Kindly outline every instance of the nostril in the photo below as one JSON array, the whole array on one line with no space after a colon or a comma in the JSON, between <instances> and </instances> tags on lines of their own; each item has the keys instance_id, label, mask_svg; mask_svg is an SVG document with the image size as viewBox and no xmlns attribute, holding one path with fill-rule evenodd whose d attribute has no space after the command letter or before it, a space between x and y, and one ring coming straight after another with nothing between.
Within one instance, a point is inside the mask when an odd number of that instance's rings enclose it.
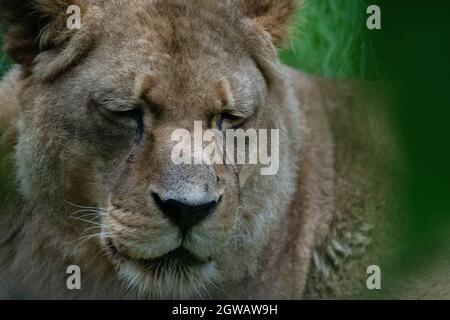
<instances>
[{"instance_id":1,"label":"nostril","mask_svg":"<svg viewBox=\"0 0 450 320\"><path fill-rule=\"evenodd\" d=\"M213 201L205 203L193 205L180 201L174 199L162 200L160 196L156 193L152 193L152 196L155 202L155 203L162 212L165 215L177 226L184 231L186 231L199 223L211 215L214 210L223 197L220 197L218 201Z\"/></svg>"},{"instance_id":2,"label":"nostril","mask_svg":"<svg viewBox=\"0 0 450 320\"><path fill-rule=\"evenodd\" d=\"M161 208L163 204L163 202L157 193L153 192L151 193L152 197L159 208L161 209Z\"/></svg>"}]
</instances>

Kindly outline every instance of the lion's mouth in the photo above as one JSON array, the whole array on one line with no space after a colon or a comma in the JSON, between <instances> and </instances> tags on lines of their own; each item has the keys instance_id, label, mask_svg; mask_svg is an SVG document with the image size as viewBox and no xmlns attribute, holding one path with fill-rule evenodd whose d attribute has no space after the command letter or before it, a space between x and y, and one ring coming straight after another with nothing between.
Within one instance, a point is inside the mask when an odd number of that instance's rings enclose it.
<instances>
[{"instance_id":1,"label":"lion's mouth","mask_svg":"<svg viewBox=\"0 0 450 320\"><path fill-rule=\"evenodd\" d=\"M168 267L178 266L179 267L191 267L204 264L205 262L186 249L181 246L176 249L169 252L159 257L149 259L137 258L133 258L122 252L115 246L113 241L111 238L107 238L107 244L109 249L114 259L124 261L128 261L140 266L144 268L149 271L153 271L161 268Z\"/></svg>"}]
</instances>

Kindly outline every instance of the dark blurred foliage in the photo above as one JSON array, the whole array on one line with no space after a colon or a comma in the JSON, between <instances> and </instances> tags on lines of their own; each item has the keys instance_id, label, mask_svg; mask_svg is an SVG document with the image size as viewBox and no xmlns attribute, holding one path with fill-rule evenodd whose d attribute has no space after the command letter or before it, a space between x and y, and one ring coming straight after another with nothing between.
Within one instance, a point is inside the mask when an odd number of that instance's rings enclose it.
<instances>
[{"instance_id":1,"label":"dark blurred foliage","mask_svg":"<svg viewBox=\"0 0 450 320\"><path fill-rule=\"evenodd\" d=\"M450 225L450 52L450 2L443 0L425 1L386 0L377 1L382 9L382 30L375 33L375 43L376 53L384 67L386 79L397 93L398 100L395 108L391 111L408 159L408 166L405 184L406 206L409 218L404 223L405 241L403 254L398 257L398 264L406 270L413 268L421 261L430 257L444 246L450 251L449 235Z\"/></svg>"}]
</instances>

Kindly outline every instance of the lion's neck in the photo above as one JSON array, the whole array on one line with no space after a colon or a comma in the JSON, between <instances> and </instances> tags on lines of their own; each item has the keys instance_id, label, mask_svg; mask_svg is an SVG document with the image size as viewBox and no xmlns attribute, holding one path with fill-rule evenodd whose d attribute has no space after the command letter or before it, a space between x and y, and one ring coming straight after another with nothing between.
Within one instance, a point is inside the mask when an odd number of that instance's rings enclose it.
<instances>
[{"instance_id":1,"label":"lion's neck","mask_svg":"<svg viewBox=\"0 0 450 320\"><path fill-rule=\"evenodd\" d=\"M107 260L94 240L84 241L80 246L80 238L75 236L74 232L60 224L55 225L46 221L47 214L35 208L22 207L19 211L21 216L20 223L17 219L17 212L10 229L8 233L2 237L0 247L2 251L0 265L1 282L8 294L7 299L16 296L21 298L42 299L52 299L56 297L63 299L94 298L127 298L123 292L118 281L112 276L115 274ZM66 283L68 268L72 265L80 266L82 290L69 290Z\"/></svg>"}]
</instances>

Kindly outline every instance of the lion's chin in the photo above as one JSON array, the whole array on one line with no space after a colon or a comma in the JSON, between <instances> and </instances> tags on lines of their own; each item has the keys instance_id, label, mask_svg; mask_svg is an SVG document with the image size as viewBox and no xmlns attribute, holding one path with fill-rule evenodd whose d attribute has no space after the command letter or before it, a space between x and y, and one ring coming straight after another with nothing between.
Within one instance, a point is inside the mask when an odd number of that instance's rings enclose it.
<instances>
[{"instance_id":1,"label":"lion's chin","mask_svg":"<svg viewBox=\"0 0 450 320\"><path fill-rule=\"evenodd\" d=\"M151 259L145 259L131 258L118 251L110 239L108 243L112 259L117 267L118 273L127 291L134 292L138 298L163 299L184 299L205 298L211 286L217 285L219 279L215 263L211 260L202 260L187 250L181 247L159 257Z\"/></svg>"},{"instance_id":2,"label":"lion's chin","mask_svg":"<svg viewBox=\"0 0 450 320\"><path fill-rule=\"evenodd\" d=\"M138 299L189 299L204 298L208 296L209 289L217 283L218 279L217 269L214 262L211 261L200 264L191 264L180 261L167 261L157 266L149 267L130 260L126 260L118 263L118 273L127 291L133 292L137 295Z\"/></svg>"}]
</instances>

